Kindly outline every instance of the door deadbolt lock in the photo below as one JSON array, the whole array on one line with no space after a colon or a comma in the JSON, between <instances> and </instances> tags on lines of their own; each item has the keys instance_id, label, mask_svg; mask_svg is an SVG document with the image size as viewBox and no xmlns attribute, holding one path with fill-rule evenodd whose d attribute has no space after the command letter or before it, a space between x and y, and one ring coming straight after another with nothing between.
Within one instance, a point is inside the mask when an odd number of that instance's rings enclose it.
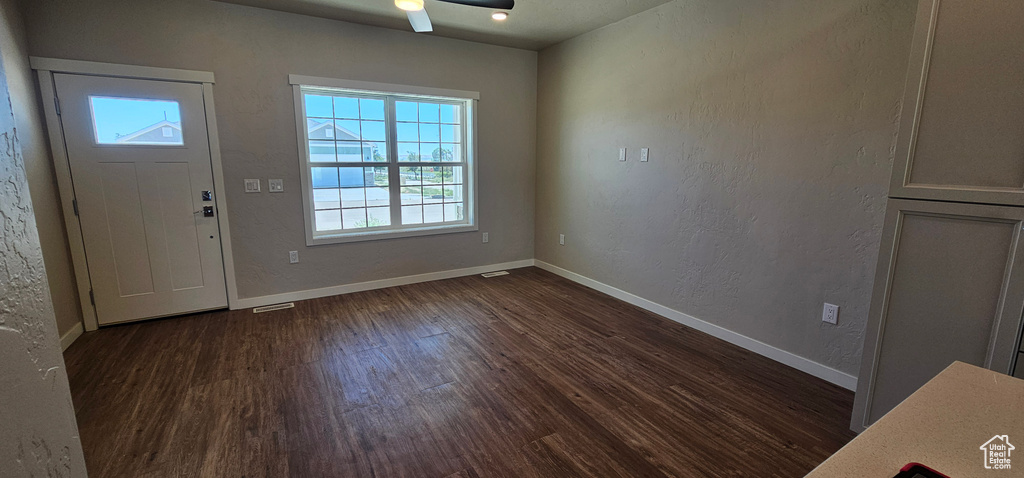
<instances>
[{"instance_id":1,"label":"door deadbolt lock","mask_svg":"<svg viewBox=\"0 0 1024 478\"><path fill-rule=\"evenodd\" d=\"M212 201L212 191L202 191L202 201Z\"/></svg>"}]
</instances>

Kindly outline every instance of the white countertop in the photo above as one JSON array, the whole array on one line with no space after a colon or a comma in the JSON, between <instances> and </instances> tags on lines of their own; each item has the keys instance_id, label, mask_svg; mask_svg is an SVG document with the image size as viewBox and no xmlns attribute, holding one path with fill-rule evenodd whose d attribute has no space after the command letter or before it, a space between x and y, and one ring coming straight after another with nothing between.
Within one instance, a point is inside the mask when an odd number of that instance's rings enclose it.
<instances>
[{"instance_id":1,"label":"white countertop","mask_svg":"<svg viewBox=\"0 0 1024 478\"><path fill-rule=\"evenodd\" d=\"M853 477L860 478L893 478L905 464L912 462L921 463L953 478L979 477L1024 477L1024 381L1002 374L956 361L810 473L807 477L818 478ZM1010 470L984 469L985 452L979 448L996 435L1006 435L1017 451L1009 451Z\"/></svg>"}]
</instances>

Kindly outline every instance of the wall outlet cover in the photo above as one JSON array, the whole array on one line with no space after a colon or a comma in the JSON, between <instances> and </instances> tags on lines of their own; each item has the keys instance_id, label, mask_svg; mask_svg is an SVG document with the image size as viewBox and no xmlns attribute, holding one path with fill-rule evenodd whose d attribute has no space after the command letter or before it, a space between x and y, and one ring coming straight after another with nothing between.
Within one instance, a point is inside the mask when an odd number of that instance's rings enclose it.
<instances>
[{"instance_id":1,"label":"wall outlet cover","mask_svg":"<svg viewBox=\"0 0 1024 478\"><path fill-rule=\"evenodd\" d=\"M261 184L260 179L244 179L245 191L247 193L259 193L261 190Z\"/></svg>"},{"instance_id":2,"label":"wall outlet cover","mask_svg":"<svg viewBox=\"0 0 1024 478\"><path fill-rule=\"evenodd\" d=\"M290 251L289 254L289 262L293 264L294 264L299 262L298 251Z\"/></svg>"},{"instance_id":3,"label":"wall outlet cover","mask_svg":"<svg viewBox=\"0 0 1024 478\"><path fill-rule=\"evenodd\" d=\"M274 193L284 192L283 179L268 179L268 186L269 192Z\"/></svg>"},{"instance_id":4,"label":"wall outlet cover","mask_svg":"<svg viewBox=\"0 0 1024 478\"><path fill-rule=\"evenodd\" d=\"M649 160L649 148L642 148L641 151L641 156L640 161L643 162L648 162Z\"/></svg>"},{"instance_id":5,"label":"wall outlet cover","mask_svg":"<svg viewBox=\"0 0 1024 478\"><path fill-rule=\"evenodd\" d=\"M627 149L625 148L620 148L619 153L619 161L621 162L625 162L627 158Z\"/></svg>"},{"instance_id":6,"label":"wall outlet cover","mask_svg":"<svg viewBox=\"0 0 1024 478\"><path fill-rule=\"evenodd\" d=\"M833 304L825 303L823 309L822 321L830 324L837 325L838 322L839 306Z\"/></svg>"},{"instance_id":7,"label":"wall outlet cover","mask_svg":"<svg viewBox=\"0 0 1024 478\"><path fill-rule=\"evenodd\" d=\"M489 241L489 233L487 232L483 232L482 235L482 242L484 243L488 243Z\"/></svg>"}]
</instances>

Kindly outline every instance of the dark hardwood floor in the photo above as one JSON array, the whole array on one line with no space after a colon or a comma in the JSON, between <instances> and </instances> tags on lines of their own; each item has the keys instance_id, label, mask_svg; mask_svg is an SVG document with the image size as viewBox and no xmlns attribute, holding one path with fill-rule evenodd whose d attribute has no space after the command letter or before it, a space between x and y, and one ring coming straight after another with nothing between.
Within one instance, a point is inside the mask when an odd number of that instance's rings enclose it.
<instances>
[{"instance_id":1,"label":"dark hardwood floor","mask_svg":"<svg viewBox=\"0 0 1024 478\"><path fill-rule=\"evenodd\" d=\"M209 313L107 328L82 336L65 354L88 469L91 477L409 477L802 476L854 436L847 429L853 393L533 267L489 280L475 276L300 302L292 309L261 314L245 310Z\"/></svg>"}]
</instances>

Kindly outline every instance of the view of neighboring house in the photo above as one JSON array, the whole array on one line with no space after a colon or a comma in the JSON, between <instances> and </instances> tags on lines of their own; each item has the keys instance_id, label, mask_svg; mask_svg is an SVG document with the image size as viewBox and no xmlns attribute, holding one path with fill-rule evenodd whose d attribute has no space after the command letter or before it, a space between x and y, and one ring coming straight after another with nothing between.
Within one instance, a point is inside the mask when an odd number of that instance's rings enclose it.
<instances>
[{"instance_id":1,"label":"view of neighboring house","mask_svg":"<svg viewBox=\"0 0 1024 478\"><path fill-rule=\"evenodd\" d=\"M182 130L180 122L174 122L164 119L159 122L129 134L122 135L118 135L114 144L164 145L180 145L184 144Z\"/></svg>"},{"instance_id":2,"label":"view of neighboring house","mask_svg":"<svg viewBox=\"0 0 1024 478\"><path fill-rule=\"evenodd\" d=\"M310 142L311 161L321 161L334 162L335 150L337 154L336 161L343 162L373 162L377 150L376 143L359 143L360 135L343 127L336 125L333 120L322 120L308 119L308 131ZM350 144L345 141L352 141Z\"/></svg>"}]
</instances>

